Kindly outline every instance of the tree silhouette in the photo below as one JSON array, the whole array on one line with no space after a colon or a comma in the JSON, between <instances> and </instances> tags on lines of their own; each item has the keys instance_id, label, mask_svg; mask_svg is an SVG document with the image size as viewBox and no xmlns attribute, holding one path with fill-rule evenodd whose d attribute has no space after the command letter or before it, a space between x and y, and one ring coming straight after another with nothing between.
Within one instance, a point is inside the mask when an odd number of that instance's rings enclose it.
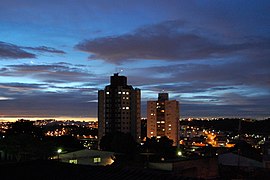
<instances>
[{"instance_id":1,"label":"tree silhouette","mask_svg":"<svg viewBox=\"0 0 270 180\"><path fill-rule=\"evenodd\" d=\"M35 137L42 138L44 136L41 128L36 126L34 126L33 121L25 120L22 119L10 124L9 129L7 131L7 135L11 135L18 134L18 135L23 134L27 134Z\"/></svg>"},{"instance_id":2,"label":"tree silhouette","mask_svg":"<svg viewBox=\"0 0 270 180\"><path fill-rule=\"evenodd\" d=\"M173 140L170 139L166 136L162 136L162 137L158 139L155 137L150 138L146 138L146 141L143 146L143 151L151 152L155 153L159 160L161 158L159 157L167 158L171 158L175 157L176 153L176 149L177 148L173 147Z\"/></svg>"},{"instance_id":3,"label":"tree silhouette","mask_svg":"<svg viewBox=\"0 0 270 180\"><path fill-rule=\"evenodd\" d=\"M121 153L129 157L130 158L136 153L137 149L137 144L133 137L128 133L117 132L115 133L111 133L107 134L101 138L100 144L100 148L103 150L116 152L117 153Z\"/></svg>"}]
</instances>

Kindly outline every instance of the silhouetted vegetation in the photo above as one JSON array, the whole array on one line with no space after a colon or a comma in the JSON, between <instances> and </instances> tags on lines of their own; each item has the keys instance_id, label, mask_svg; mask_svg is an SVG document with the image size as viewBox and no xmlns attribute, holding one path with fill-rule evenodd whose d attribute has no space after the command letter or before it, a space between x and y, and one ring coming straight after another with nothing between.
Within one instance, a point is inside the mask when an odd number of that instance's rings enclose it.
<instances>
[{"instance_id":1,"label":"silhouetted vegetation","mask_svg":"<svg viewBox=\"0 0 270 180\"><path fill-rule=\"evenodd\" d=\"M43 132L41 128L33 125L33 121L30 121L22 119L10 124L9 129L8 129L6 134L9 135L19 135L23 134L28 135L39 138L45 137L44 136Z\"/></svg>"},{"instance_id":2,"label":"silhouetted vegetation","mask_svg":"<svg viewBox=\"0 0 270 180\"><path fill-rule=\"evenodd\" d=\"M130 158L135 155L135 154L137 150L137 145L138 145L132 136L128 133L117 132L115 133L110 133L103 136L100 142L100 146L101 150L110 151L112 151L118 153L122 153L129 157Z\"/></svg>"},{"instance_id":3,"label":"silhouetted vegetation","mask_svg":"<svg viewBox=\"0 0 270 180\"><path fill-rule=\"evenodd\" d=\"M158 139L155 137L150 138L146 138L146 140L143 146L143 152L150 152L154 153L153 159L159 160L162 158L168 159L173 158L176 156L176 147L173 146L173 140L170 139L166 136L162 136L162 137Z\"/></svg>"},{"instance_id":4,"label":"silhouetted vegetation","mask_svg":"<svg viewBox=\"0 0 270 180\"><path fill-rule=\"evenodd\" d=\"M77 139L71 136L49 137L45 136L40 127L34 126L32 121L23 120L19 120L11 124L5 135L5 137L0 139L0 150L2 150L6 153L12 156L14 161L20 161L36 159L46 159L51 156L56 155L57 148L61 148L65 151L70 151L77 150L83 148Z\"/></svg>"},{"instance_id":5,"label":"silhouetted vegetation","mask_svg":"<svg viewBox=\"0 0 270 180\"><path fill-rule=\"evenodd\" d=\"M230 151L238 153L243 156L253 159L255 159L259 161L262 161L262 156L260 155L260 151L258 149L254 148L248 143L247 142L242 140L243 141L238 141L235 145Z\"/></svg>"}]
</instances>

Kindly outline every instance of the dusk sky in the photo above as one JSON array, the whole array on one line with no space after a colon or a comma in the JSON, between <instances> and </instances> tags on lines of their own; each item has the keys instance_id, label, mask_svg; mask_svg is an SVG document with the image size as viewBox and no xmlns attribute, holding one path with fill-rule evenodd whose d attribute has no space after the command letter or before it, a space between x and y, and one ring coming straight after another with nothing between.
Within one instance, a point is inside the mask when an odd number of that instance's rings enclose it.
<instances>
[{"instance_id":1,"label":"dusk sky","mask_svg":"<svg viewBox=\"0 0 270 180\"><path fill-rule=\"evenodd\" d=\"M164 91L170 93L170 99L177 99L180 103L180 117L241 117L262 119L270 116L270 0L252 0L200 0L196 1L188 0L145 0L141 1L115 0L111 1L95 0L0 0L0 119L37 118L44 118L94 120L97 116L97 91L109 84L109 78L114 73L123 70L120 74L128 77L128 84L141 89L142 105L142 118L146 115L146 101L156 99L158 93Z\"/></svg>"}]
</instances>

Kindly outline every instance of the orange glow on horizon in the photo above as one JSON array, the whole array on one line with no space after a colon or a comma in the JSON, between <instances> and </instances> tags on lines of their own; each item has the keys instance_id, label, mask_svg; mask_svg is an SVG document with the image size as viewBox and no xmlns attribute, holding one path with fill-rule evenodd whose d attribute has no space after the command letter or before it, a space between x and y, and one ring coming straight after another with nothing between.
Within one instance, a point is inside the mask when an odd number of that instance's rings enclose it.
<instances>
[{"instance_id":1,"label":"orange glow on horizon","mask_svg":"<svg viewBox=\"0 0 270 180\"><path fill-rule=\"evenodd\" d=\"M63 116L55 117L41 117L25 116L20 116L16 117L0 117L0 121L4 121L13 122L17 121L19 119L32 120L30 121L40 120L55 119L57 121L69 120L80 121L97 121L97 118L95 117L67 117Z\"/></svg>"}]
</instances>

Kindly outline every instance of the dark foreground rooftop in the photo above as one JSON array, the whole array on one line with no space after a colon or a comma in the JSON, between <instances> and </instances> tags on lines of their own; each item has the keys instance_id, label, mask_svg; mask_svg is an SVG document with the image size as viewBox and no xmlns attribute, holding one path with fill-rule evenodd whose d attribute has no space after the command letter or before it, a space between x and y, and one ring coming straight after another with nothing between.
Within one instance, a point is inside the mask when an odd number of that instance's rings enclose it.
<instances>
[{"instance_id":1,"label":"dark foreground rooftop","mask_svg":"<svg viewBox=\"0 0 270 180\"><path fill-rule=\"evenodd\" d=\"M135 168L115 166L88 166L71 164L63 163L52 161L30 161L28 162L16 163L0 164L0 179L3 180L10 179L25 180L23 179L32 180L67 180L104 180L108 179L113 180L119 180L123 179L134 180L168 180L191 179L187 178L176 176L165 171L157 171L148 169L140 168Z\"/></svg>"}]
</instances>

